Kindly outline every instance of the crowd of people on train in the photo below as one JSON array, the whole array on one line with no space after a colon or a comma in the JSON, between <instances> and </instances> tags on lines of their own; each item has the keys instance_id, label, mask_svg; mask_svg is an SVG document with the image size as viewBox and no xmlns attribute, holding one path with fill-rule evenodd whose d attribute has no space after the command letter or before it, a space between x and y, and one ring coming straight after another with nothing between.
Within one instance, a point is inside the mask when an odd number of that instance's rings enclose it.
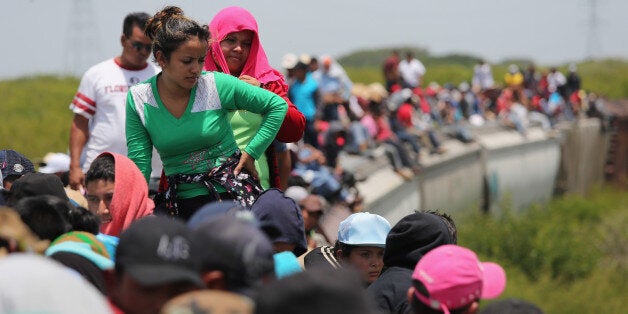
<instances>
[{"instance_id":1,"label":"crowd of people on train","mask_svg":"<svg viewBox=\"0 0 628 314\"><path fill-rule=\"evenodd\" d=\"M455 222L445 211L416 211L393 223L363 207L355 176L342 167L341 155L386 156L392 168L407 181L421 172L421 154L446 154L445 136L467 143L475 141L472 129L494 120L523 134L535 123L549 131L557 122L604 110L593 97L582 92L575 66L566 77L555 69L539 75L532 66L522 72L513 64L501 84L495 82L489 65L482 61L475 67L471 82L455 85L424 82L425 66L409 51L402 60L396 50L383 63L384 84L353 84L343 67L330 56L284 55L281 71L271 67L259 37L257 20L245 8L234 6L219 10L206 27L187 16L179 7L169 6L153 14L131 13L125 18L121 38L122 54L91 67L84 75L70 107L73 113L68 153L51 153L35 164L21 153L6 147L0 151L0 312L8 313L330 313L505 313L516 310L542 314L538 306L517 298L505 298L480 306L481 300L498 298L506 290L506 270L496 263L480 261L473 251L459 245ZM151 55L160 68L154 67L147 61Z\"/></svg>"}]
</instances>

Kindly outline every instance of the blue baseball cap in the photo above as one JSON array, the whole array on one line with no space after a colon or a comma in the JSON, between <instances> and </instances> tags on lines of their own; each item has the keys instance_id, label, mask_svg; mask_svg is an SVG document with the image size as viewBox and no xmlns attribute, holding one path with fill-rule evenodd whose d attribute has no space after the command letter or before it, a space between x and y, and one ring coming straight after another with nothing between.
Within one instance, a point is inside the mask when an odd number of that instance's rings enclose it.
<instances>
[{"instance_id":1,"label":"blue baseball cap","mask_svg":"<svg viewBox=\"0 0 628 314\"><path fill-rule=\"evenodd\" d=\"M0 169L2 173L2 177L5 179L11 176L21 176L28 173L32 173L36 171L33 164L27 157L14 150L0 150Z\"/></svg>"},{"instance_id":2,"label":"blue baseball cap","mask_svg":"<svg viewBox=\"0 0 628 314\"><path fill-rule=\"evenodd\" d=\"M367 212L361 212L352 214L340 223L338 235L338 241L348 245L385 247L387 235L391 228L390 223L383 217L375 214L371 214Z\"/></svg>"}]
</instances>

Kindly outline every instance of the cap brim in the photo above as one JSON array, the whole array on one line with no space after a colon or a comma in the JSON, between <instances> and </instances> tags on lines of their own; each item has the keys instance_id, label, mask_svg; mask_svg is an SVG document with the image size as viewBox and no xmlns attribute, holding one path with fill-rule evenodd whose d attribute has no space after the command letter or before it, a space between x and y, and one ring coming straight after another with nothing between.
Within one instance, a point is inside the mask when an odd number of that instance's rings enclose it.
<instances>
[{"instance_id":1,"label":"cap brim","mask_svg":"<svg viewBox=\"0 0 628 314\"><path fill-rule=\"evenodd\" d=\"M144 286L153 286L170 283L181 282L189 282L201 288L205 286L201 279L199 273L188 269L171 265L134 265L132 266L128 266L123 270L139 283Z\"/></svg>"},{"instance_id":2,"label":"cap brim","mask_svg":"<svg viewBox=\"0 0 628 314\"><path fill-rule=\"evenodd\" d=\"M63 170L59 171L60 170L51 167L43 166L45 167L40 167L37 172L49 174L53 174L57 172L63 172Z\"/></svg>"},{"instance_id":3,"label":"cap brim","mask_svg":"<svg viewBox=\"0 0 628 314\"><path fill-rule=\"evenodd\" d=\"M506 275L504 269L499 265L495 263L489 262L481 263L483 268L483 285L482 290L481 299L492 299L498 297L504 291L506 284Z\"/></svg>"},{"instance_id":4,"label":"cap brim","mask_svg":"<svg viewBox=\"0 0 628 314\"><path fill-rule=\"evenodd\" d=\"M262 232L264 232L269 239L275 239L282 235L281 231L275 224L267 222L259 222L258 227Z\"/></svg>"},{"instance_id":5,"label":"cap brim","mask_svg":"<svg viewBox=\"0 0 628 314\"><path fill-rule=\"evenodd\" d=\"M360 243L356 244L354 243L350 243L342 242L345 244L353 246L362 247L372 247L385 248L386 244L384 243Z\"/></svg>"}]
</instances>

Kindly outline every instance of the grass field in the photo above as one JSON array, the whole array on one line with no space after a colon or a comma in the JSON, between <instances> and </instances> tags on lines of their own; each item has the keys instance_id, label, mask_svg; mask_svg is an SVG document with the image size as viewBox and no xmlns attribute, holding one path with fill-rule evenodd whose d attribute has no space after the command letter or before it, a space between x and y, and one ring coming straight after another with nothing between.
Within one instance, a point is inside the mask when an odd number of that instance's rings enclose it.
<instances>
[{"instance_id":1,"label":"grass field","mask_svg":"<svg viewBox=\"0 0 628 314\"><path fill-rule=\"evenodd\" d=\"M1 121L0 134L0 148L11 148L24 154L34 161L41 158L48 152L54 151L59 152L68 152L69 131L72 117L72 113L68 108L78 86L78 79L70 77L58 77L46 76L44 77L32 77L0 82L0 117Z\"/></svg>"}]
</instances>

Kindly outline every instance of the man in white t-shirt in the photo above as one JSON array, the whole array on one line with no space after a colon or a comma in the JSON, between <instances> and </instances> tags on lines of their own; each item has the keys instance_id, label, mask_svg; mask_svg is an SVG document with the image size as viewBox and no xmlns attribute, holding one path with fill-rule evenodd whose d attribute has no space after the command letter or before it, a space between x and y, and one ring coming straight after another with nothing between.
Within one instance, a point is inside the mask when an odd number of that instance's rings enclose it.
<instances>
[{"instance_id":1,"label":"man in white t-shirt","mask_svg":"<svg viewBox=\"0 0 628 314\"><path fill-rule=\"evenodd\" d=\"M414 88L422 85L422 79L426 72L426 68L418 59L414 58L413 53L409 51L406 54L406 58L399 63L398 68L399 73L402 79L402 84L404 88Z\"/></svg>"},{"instance_id":2,"label":"man in white t-shirt","mask_svg":"<svg viewBox=\"0 0 628 314\"><path fill-rule=\"evenodd\" d=\"M142 12L128 14L125 18L123 25L123 33L120 40L123 49L121 55L92 66L82 77L78 90L70 106L74 114L69 140L71 161L70 165L69 182L72 189L81 190L84 186L85 173L94 159L101 153L105 151L127 155L127 150L125 132L126 108L126 99L128 88L137 83L144 81L157 73L157 69L146 61L151 55L151 41L144 33L144 28L150 16ZM159 177L161 170L161 163L158 154L153 153L153 169L154 177Z\"/></svg>"}]
</instances>

